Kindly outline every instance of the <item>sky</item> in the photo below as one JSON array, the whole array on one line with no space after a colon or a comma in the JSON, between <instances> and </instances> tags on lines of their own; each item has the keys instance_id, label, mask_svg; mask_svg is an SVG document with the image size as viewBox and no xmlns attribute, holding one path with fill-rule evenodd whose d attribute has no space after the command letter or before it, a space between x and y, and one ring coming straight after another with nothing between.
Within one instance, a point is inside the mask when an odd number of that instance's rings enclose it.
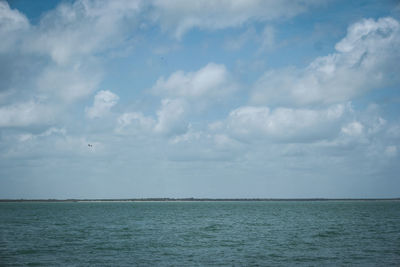
<instances>
[{"instance_id":1,"label":"sky","mask_svg":"<svg viewBox=\"0 0 400 267\"><path fill-rule=\"evenodd\" d=\"M184 198L385 198L400 197L400 5L398 1L294 0L196 0L76 0L62 1L0 0L0 198L136 198L159 197Z\"/></svg>"}]
</instances>

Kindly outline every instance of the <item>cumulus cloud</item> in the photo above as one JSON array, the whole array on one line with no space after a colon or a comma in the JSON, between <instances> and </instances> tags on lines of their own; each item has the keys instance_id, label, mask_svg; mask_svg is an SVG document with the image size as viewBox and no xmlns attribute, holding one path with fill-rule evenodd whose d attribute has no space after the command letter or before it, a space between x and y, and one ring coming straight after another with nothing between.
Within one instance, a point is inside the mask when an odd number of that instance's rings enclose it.
<instances>
[{"instance_id":1,"label":"cumulus cloud","mask_svg":"<svg viewBox=\"0 0 400 267\"><path fill-rule=\"evenodd\" d=\"M163 97L161 102L161 106L156 113L157 118L151 120L147 117L142 117L139 113L135 112L124 119L133 117L133 121L138 121L141 126L145 120L147 125L151 125L150 121L155 122L153 129L153 133L171 136L181 135L186 132L188 127L187 116L196 110L204 110L204 107L223 100L235 91L237 87L231 75L223 64L208 63L205 67L193 72L185 72L180 70L173 73L168 78L160 77L151 89L152 94ZM123 118L122 116L119 125L122 125ZM130 125L131 119L126 120Z\"/></svg>"},{"instance_id":2,"label":"cumulus cloud","mask_svg":"<svg viewBox=\"0 0 400 267\"><path fill-rule=\"evenodd\" d=\"M323 109L304 109L278 108L271 110L267 107L247 106L241 107L231 111L226 121L216 127L213 125L214 130L222 127L230 135L240 139L250 141L256 139L267 139L275 141L296 142L308 142L326 138L330 138L338 133L340 129L340 125L346 113L350 111L350 107L340 104Z\"/></svg>"},{"instance_id":3,"label":"cumulus cloud","mask_svg":"<svg viewBox=\"0 0 400 267\"><path fill-rule=\"evenodd\" d=\"M49 123L54 116L53 110L48 106L32 101L27 102L17 103L0 107L0 127L21 127L33 125L39 125Z\"/></svg>"},{"instance_id":4,"label":"cumulus cloud","mask_svg":"<svg viewBox=\"0 0 400 267\"><path fill-rule=\"evenodd\" d=\"M168 135L180 134L186 132L187 128L187 122L183 119L185 119L185 111L187 107L185 102L179 99L163 99L161 108L157 112L157 122L153 130L157 133Z\"/></svg>"},{"instance_id":5,"label":"cumulus cloud","mask_svg":"<svg viewBox=\"0 0 400 267\"><path fill-rule=\"evenodd\" d=\"M390 157L394 157L397 156L397 146L393 145L389 145L391 146L387 146L385 149L385 152L384 152L386 156Z\"/></svg>"},{"instance_id":6,"label":"cumulus cloud","mask_svg":"<svg viewBox=\"0 0 400 267\"><path fill-rule=\"evenodd\" d=\"M73 105L75 101L88 96L96 89L102 78L102 57L114 49L129 46L132 39L140 8L140 1L120 0L116 1L92 0L77 0L72 2L62 2L54 9L42 14L38 23L32 26L26 16L18 11L11 9L7 2L0 0L0 66L0 87L2 103L8 103L1 107L2 117L1 125L25 126L46 121L48 116L36 116L36 110L41 109L46 103L46 112L54 115L61 107L66 108ZM104 103L99 110L99 106L90 108L89 117L101 116L108 104ZM37 99L43 102L38 106ZM27 114L25 119L21 114ZM20 99L25 99L22 104Z\"/></svg>"},{"instance_id":7,"label":"cumulus cloud","mask_svg":"<svg viewBox=\"0 0 400 267\"><path fill-rule=\"evenodd\" d=\"M128 133L137 132L135 133L149 132L153 131L156 121L152 118L148 116L143 115L141 112L126 112L119 116L117 120L117 126L116 131L117 133L121 133L130 132Z\"/></svg>"},{"instance_id":8,"label":"cumulus cloud","mask_svg":"<svg viewBox=\"0 0 400 267\"><path fill-rule=\"evenodd\" d=\"M101 80L100 72L94 67L78 63L71 66L66 66L60 67L52 65L44 69L37 79L38 92L49 97L55 97L64 102L71 102L89 95L96 89Z\"/></svg>"},{"instance_id":9,"label":"cumulus cloud","mask_svg":"<svg viewBox=\"0 0 400 267\"><path fill-rule=\"evenodd\" d=\"M94 53L117 47L125 42L129 32L135 24L137 15L140 9L140 1L130 1L126 0L110 1L78 0L71 3L64 2L42 16L38 25L31 27L27 18L22 14L16 10L11 10L8 4L2 0L0 4L0 36L4 35L6 42L2 42L0 48L17 49L22 53L37 54L48 56L57 64L67 64L83 56L89 56Z\"/></svg>"},{"instance_id":10,"label":"cumulus cloud","mask_svg":"<svg viewBox=\"0 0 400 267\"><path fill-rule=\"evenodd\" d=\"M177 39L181 38L184 33L193 28L217 30L218 29L240 26L251 21L268 21L272 20L292 17L307 10L311 6L317 5L318 1L282 1L272 0L268 1L258 0L241 0L237 1L221 0L214 1L206 0L201 0L194 3L183 0L154 0L152 4L153 8L152 12L152 16L154 20L160 23L161 27L165 30L173 33Z\"/></svg>"},{"instance_id":11,"label":"cumulus cloud","mask_svg":"<svg viewBox=\"0 0 400 267\"><path fill-rule=\"evenodd\" d=\"M186 133L172 137L168 143L167 146L166 154L169 160L178 161L228 161L236 159L243 155L243 147L239 142L224 134L211 134L207 132L195 130L190 124Z\"/></svg>"},{"instance_id":12,"label":"cumulus cloud","mask_svg":"<svg viewBox=\"0 0 400 267\"><path fill-rule=\"evenodd\" d=\"M275 29L272 25L267 25L259 32L253 27L251 27L239 35L229 39L225 43L225 48L228 50L233 50L233 51L241 49L243 46L249 42L253 42L257 43L260 47L258 52L261 52L272 49L276 45L275 34Z\"/></svg>"},{"instance_id":13,"label":"cumulus cloud","mask_svg":"<svg viewBox=\"0 0 400 267\"><path fill-rule=\"evenodd\" d=\"M17 10L13 10L9 7L8 3L4 1L0 1L0 39L2 40L0 43L0 52L6 51L10 49L13 49L13 45L16 40L18 40L18 35L23 34L25 30L29 29L29 22L27 18Z\"/></svg>"},{"instance_id":14,"label":"cumulus cloud","mask_svg":"<svg viewBox=\"0 0 400 267\"><path fill-rule=\"evenodd\" d=\"M231 76L224 65L209 63L204 67L194 72L176 71L167 78L162 77L158 79L152 90L155 94L172 97L178 97L193 100L205 99L212 101L227 95L234 91L236 87Z\"/></svg>"},{"instance_id":15,"label":"cumulus cloud","mask_svg":"<svg viewBox=\"0 0 400 267\"><path fill-rule=\"evenodd\" d=\"M398 21L392 18L382 18L377 20L365 19L356 23L349 27L346 37L335 45L336 52L327 56L316 58L306 69L290 68L268 71L255 83L252 99L253 103L262 103L288 105L304 105L320 103L337 103L349 100L369 90L389 85L399 81L399 76L395 73L396 67L400 59L400 25Z\"/></svg>"},{"instance_id":16,"label":"cumulus cloud","mask_svg":"<svg viewBox=\"0 0 400 267\"><path fill-rule=\"evenodd\" d=\"M174 99L166 98L161 101L161 106L156 113L156 118L152 118L151 116L146 116L139 112L128 112L124 113L118 117L117 122L116 132L123 134L125 133L146 134L150 133L158 135L171 137L184 134L188 129L187 115L188 105L183 99Z\"/></svg>"},{"instance_id":17,"label":"cumulus cloud","mask_svg":"<svg viewBox=\"0 0 400 267\"><path fill-rule=\"evenodd\" d=\"M47 137L53 135L59 135L64 136L66 135L66 131L65 128L60 128L52 127L39 134L34 134L28 133L20 134L18 139L19 139L20 142L24 142L33 140L38 138Z\"/></svg>"},{"instance_id":18,"label":"cumulus cloud","mask_svg":"<svg viewBox=\"0 0 400 267\"><path fill-rule=\"evenodd\" d=\"M119 97L115 94L107 90L102 90L97 93L94 98L94 101L92 106L85 109L86 115L87 117L92 119L95 118L100 118L106 115L114 105L116 105L119 99Z\"/></svg>"},{"instance_id":19,"label":"cumulus cloud","mask_svg":"<svg viewBox=\"0 0 400 267\"><path fill-rule=\"evenodd\" d=\"M275 44L275 31L274 27L270 26L266 26L263 31L261 37L261 49L263 50L267 50L272 48Z\"/></svg>"},{"instance_id":20,"label":"cumulus cloud","mask_svg":"<svg viewBox=\"0 0 400 267\"><path fill-rule=\"evenodd\" d=\"M126 35L135 23L136 16L140 6L140 1L127 1L123 0L115 1L105 1L77 0L71 4L69 3L62 3L54 10L46 14L41 20L36 30L32 32L30 44L23 47L25 50L44 54L50 56L52 60L58 64L64 64L70 62L78 57L85 56L118 46L122 42L126 39Z\"/></svg>"},{"instance_id":21,"label":"cumulus cloud","mask_svg":"<svg viewBox=\"0 0 400 267\"><path fill-rule=\"evenodd\" d=\"M233 50L233 51L241 49L244 45L250 41L256 41L258 36L259 36L255 28L251 27L243 32L239 35L235 36L232 38L227 39L225 43L225 48L228 50Z\"/></svg>"},{"instance_id":22,"label":"cumulus cloud","mask_svg":"<svg viewBox=\"0 0 400 267\"><path fill-rule=\"evenodd\" d=\"M352 136L358 136L362 135L364 127L360 122L354 121L356 122L352 122L346 125L341 128L341 132L347 135Z\"/></svg>"},{"instance_id":23,"label":"cumulus cloud","mask_svg":"<svg viewBox=\"0 0 400 267\"><path fill-rule=\"evenodd\" d=\"M5 31L9 31L18 30L22 28L26 28L30 25L26 17L17 10L12 10L7 2L1 0L0 5L0 28L2 32Z\"/></svg>"}]
</instances>

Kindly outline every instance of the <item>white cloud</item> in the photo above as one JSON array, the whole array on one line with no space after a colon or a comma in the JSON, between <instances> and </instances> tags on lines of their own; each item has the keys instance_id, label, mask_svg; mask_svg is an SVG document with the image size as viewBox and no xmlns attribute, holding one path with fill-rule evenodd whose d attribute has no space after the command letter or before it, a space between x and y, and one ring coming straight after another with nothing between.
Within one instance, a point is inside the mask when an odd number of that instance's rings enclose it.
<instances>
[{"instance_id":1,"label":"white cloud","mask_svg":"<svg viewBox=\"0 0 400 267\"><path fill-rule=\"evenodd\" d=\"M352 136L358 136L362 135L364 127L362 124L356 121L351 123L350 123L342 127L341 132L347 135Z\"/></svg>"},{"instance_id":2,"label":"white cloud","mask_svg":"<svg viewBox=\"0 0 400 267\"><path fill-rule=\"evenodd\" d=\"M400 23L392 18L382 18L378 20L365 19L350 26L347 35L335 46L337 53L315 59L306 69L289 68L278 70L268 71L256 82L252 96L253 103L283 104L305 105L319 103L335 103L347 101L369 90L385 86L400 80L399 75L395 74L400 57Z\"/></svg>"},{"instance_id":3,"label":"white cloud","mask_svg":"<svg viewBox=\"0 0 400 267\"><path fill-rule=\"evenodd\" d=\"M172 135L181 134L187 131L187 124L185 120L185 112L187 108L187 104L183 100L179 99L163 99L161 108L157 112L157 122L153 130L157 133L167 135Z\"/></svg>"},{"instance_id":4,"label":"white cloud","mask_svg":"<svg viewBox=\"0 0 400 267\"><path fill-rule=\"evenodd\" d=\"M30 27L29 22L27 18L17 10L13 10L9 7L8 3L4 1L0 1L0 40L1 38L0 47L0 52L6 51L13 48L14 42L18 39L18 35L22 33Z\"/></svg>"},{"instance_id":5,"label":"white cloud","mask_svg":"<svg viewBox=\"0 0 400 267\"><path fill-rule=\"evenodd\" d=\"M368 134L375 134L379 133L386 124L387 122L382 117L378 116L372 116L367 119L370 126L368 129Z\"/></svg>"},{"instance_id":6,"label":"white cloud","mask_svg":"<svg viewBox=\"0 0 400 267\"><path fill-rule=\"evenodd\" d=\"M388 129L387 133L390 138L400 139L400 124L393 124L395 125L391 125Z\"/></svg>"},{"instance_id":7,"label":"white cloud","mask_svg":"<svg viewBox=\"0 0 400 267\"><path fill-rule=\"evenodd\" d=\"M172 99L166 98L161 101L161 107L157 110L155 119L150 116L146 116L139 112L128 112L124 113L118 117L117 122L116 132L122 134L132 133L139 134L147 134L152 133L158 135L173 137L186 133L189 126L186 120L187 115L188 105L183 99Z\"/></svg>"},{"instance_id":8,"label":"white cloud","mask_svg":"<svg viewBox=\"0 0 400 267\"><path fill-rule=\"evenodd\" d=\"M119 98L117 95L107 90L102 90L97 93L94 98L93 106L85 109L86 115L87 117L92 119L95 118L100 118L107 114L112 107L118 102Z\"/></svg>"},{"instance_id":9,"label":"white cloud","mask_svg":"<svg viewBox=\"0 0 400 267\"><path fill-rule=\"evenodd\" d=\"M193 28L208 29L213 30L240 26L251 21L268 21L272 20L292 17L307 10L311 6L316 5L318 1L285 1L272 0L268 1L260 0L238 0L234 1L226 0L199 0L194 3L189 1L181 0L154 0L152 4L153 6L153 11L152 15L154 20L159 22L161 26L164 30L172 32L176 38L180 38L184 33Z\"/></svg>"},{"instance_id":10,"label":"white cloud","mask_svg":"<svg viewBox=\"0 0 400 267\"><path fill-rule=\"evenodd\" d=\"M257 38L258 34L254 27L251 27L239 35L229 39L225 42L225 48L229 50L238 50L244 46L247 42L251 41L255 41Z\"/></svg>"},{"instance_id":11,"label":"white cloud","mask_svg":"<svg viewBox=\"0 0 400 267\"><path fill-rule=\"evenodd\" d=\"M7 2L1 0L0 5L0 28L1 32L5 31L9 31L18 30L22 28L27 28L29 24L29 22L26 17L17 10L11 10Z\"/></svg>"},{"instance_id":12,"label":"white cloud","mask_svg":"<svg viewBox=\"0 0 400 267\"><path fill-rule=\"evenodd\" d=\"M250 141L258 138L269 139L276 141L297 142L313 141L326 138L330 138L339 132L340 128L340 124L343 118L345 113L349 111L349 108L343 105L335 105L325 109L300 109L278 108L271 111L268 107L245 106L231 111L225 123L225 128L227 133L237 138Z\"/></svg>"},{"instance_id":13,"label":"white cloud","mask_svg":"<svg viewBox=\"0 0 400 267\"><path fill-rule=\"evenodd\" d=\"M154 86L153 85L152 91L157 94L172 97L179 97L191 100L206 99L212 101L227 95L235 90L235 86L230 75L225 66L213 63L210 63L196 72L188 72L178 71L173 73L166 79L163 77L159 78Z\"/></svg>"},{"instance_id":14,"label":"white cloud","mask_svg":"<svg viewBox=\"0 0 400 267\"><path fill-rule=\"evenodd\" d=\"M352 25L348 28L347 36L340 41L340 42L336 44L335 49L340 52L345 53L353 52L357 54L363 54L367 51L374 50L379 47L378 44L379 43L386 45L394 39L398 39L398 36L395 35L399 29L399 25L397 21L392 18L388 17L389 18L381 18L376 21L372 19L365 19L360 22L356 23ZM356 56L350 60L359 61L359 56Z\"/></svg>"},{"instance_id":15,"label":"white cloud","mask_svg":"<svg viewBox=\"0 0 400 267\"><path fill-rule=\"evenodd\" d=\"M2 62L0 69L0 92L1 103L6 103L0 108L2 116L0 125L5 126L20 127L47 122L56 115L65 114L58 111L71 107L75 101L88 96L95 91L102 78L102 59L111 53L114 48L119 51L131 45L134 35L140 7L140 1L123 0L110 1L98 0L78 0L70 2L62 2L54 9L42 14L37 24L31 25L25 15L16 10L11 10L6 1L0 1L0 55ZM88 109L88 117L101 116L109 103L104 103L99 106ZM43 105L34 101L22 103L18 99L39 99Z\"/></svg>"},{"instance_id":16,"label":"white cloud","mask_svg":"<svg viewBox=\"0 0 400 267\"><path fill-rule=\"evenodd\" d=\"M238 50L242 48L246 43L250 42L254 42L260 46L259 52L261 52L272 49L275 45L275 30L273 26L267 24L261 32L257 32L257 30L253 27L249 28L239 35L233 37L229 39L225 42L225 48L228 50Z\"/></svg>"},{"instance_id":17,"label":"white cloud","mask_svg":"<svg viewBox=\"0 0 400 267\"><path fill-rule=\"evenodd\" d=\"M140 112L126 112L128 113L124 113L118 117L117 121L117 125L116 132L119 133L123 133L129 131L130 132L134 131L135 132L151 132L153 129L156 123L154 119L150 117L146 116L145 116Z\"/></svg>"},{"instance_id":18,"label":"white cloud","mask_svg":"<svg viewBox=\"0 0 400 267\"><path fill-rule=\"evenodd\" d=\"M275 31L274 27L267 25L264 29L261 36L261 49L263 50L267 50L272 48L275 44Z\"/></svg>"},{"instance_id":19,"label":"white cloud","mask_svg":"<svg viewBox=\"0 0 400 267\"><path fill-rule=\"evenodd\" d=\"M171 144L190 143L195 143L201 140L202 139L207 138L203 132L199 132L192 129L191 125L188 125L188 131L180 135L174 136L170 141Z\"/></svg>"},{"instance_id":20,"label":"white cloud","mask_svg":"<svg viewBox=\"0 0 400 267\"><path fill-rule=\"evenodd\" d=\"M34 27L31 27L27 18L22 14L16 10L11 10L8 4L2 0L0 3L0 38L5 40L0 45L0 51L6 49L19 49L21 53L48 55L56 63L60 65L67 64L83 56L89 56L95 53L120 46L126 42L128 34L136 24L137 15L140 10L140 1L123 0L109 1L78 0L71 3L63 2L54 9L46 13L42 16L38 25Z\"/></svg>"},{"instance_id":21,"label":"white cloud","mask_svg":"<svg viewBox=\"0 0 400 267\"><path fill-rule=\"evenodd\" d=\"M20 134L18 139L20 142L24 142L33 140L37 138L46 137L53 135L59 135L64 136L66 135L66 131L64 128L60 128L52 127L42 133L38 134L35 135L35 134L28 133Z\"/></svg>"},{"instance_id":22,"label":"white cloud","mask_svg":"<svg viewBox=\"0 0 400 267\"><path fill-rule=\"evenodd\" d=\"M218 134L214 135L206 132L194 130L190 124L186 133L172 137L168 143L168 149L166 149L166 154L169 160L176 161L193 161L191 162L200 161L230 161L242 156L243 152L241 144L237 141L224 134Z\"/></svg>"},{"instance_id":23,"label":"white cloud","mask_svg":"<svg viewBox=\"0 0 400 267\"><path fill-rule=\"evenodd\" d=\"M78 0L71 4L67 3L60 4L56 9L49 12L42 18L38 27L32 33L30 42L24 46L24 50L50 55L53 61L59 64L66 64L79 57L90 55L119 45L124 42L127 33L132 29L140 7L140 1L121 0L115 1L102 1Z\"/></svg>"},{"instance_id":24,"label":"white cloud","mask_svg":"<svg viewBox=\"0 0 400 267\"><path fill-rule=\"evenodd\" d=\"M67 66L59 67L52 65L43 70L43 71L37 80L38 91L47 96L55 96L65 102L71 102L89 95L95 90L100 82L101 78L100 72L94 66L86 66L78 63L71 66Z\"/></svg>"},{"instance_id":25,"label":"white cloud","mask_svg":"<svg viewBox=\"0 0 400 267\"><path fill-rule=\"evenodd\" d=\"M48 129L44 132L39 135L41 137L49 136L55 134L66 135L66 130L64 128L60 128L52 127Z\"/></svg>"},{"instance_id":26,"label":"white cloud","mask_svg":"<svg viewBox=\"0 0 400 267\"><path fill-rule=\"evenodd\" d=\"M397 156L397 147L394 145L389 145L391 146L387 146L385 150L385 155L389 157L393 157Z\"/></svg>"},{"instance_id":27,"label":"white cloud","mask_svg":"<svg viewBox=\"0 0 400 267\"><path fill-rule=\"evenodd\" d=\"M54 116L53 110L49 107L33 101L29 101L0 107L0 127L19 127L24 126L37 125L49 123Z\"/></svg>"},{"instance_id":28,"label":"white cloud","mask_svg":"<svg viewBox=\"0 0 400 267\"><path fill-rule=\"evenodd\" d=\"M226 134L215 134L213 137L214 142L217 148L222 149L226 149L230 150L230 149L234 150L240 148L241 148L241 144L236 140L232 138Z\"/></svg>"},{"instance_id":29,"label":"white cloud","mask_svg":"<svg viewBox=\"0 0 400 267\"><path fill-rule=\"evenodd\" d=\"M204 67L194 72L176 71L167 78L162 77L158 79L156 83L151 90L154 94L164 97L161 108L157 112L157 122L154 128L155 133L168 135L178 135L186 132L187 126L186 117L194 111L203 111L211 104L223 101L232 93L236 90L237 86L233 81L233 79L225 66L213 63L209 63Z\"/></svg>"}]
</instances>

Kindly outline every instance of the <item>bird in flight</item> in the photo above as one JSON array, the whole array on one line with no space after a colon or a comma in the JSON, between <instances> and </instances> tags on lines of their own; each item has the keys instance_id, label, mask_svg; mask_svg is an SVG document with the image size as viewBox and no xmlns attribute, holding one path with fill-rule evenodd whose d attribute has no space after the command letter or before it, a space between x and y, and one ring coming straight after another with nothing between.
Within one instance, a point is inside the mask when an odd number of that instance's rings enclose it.
<instances>
[{"instance_id":1,"label":"bird in flight","mask_svg":"<svg viewBox=\"0 0 400 267\"><path fill-rule=\"evenodd\" d=\"M92 144L88 144L88 147L93 147L93 145Z\"/></svg>"}]
</instances>

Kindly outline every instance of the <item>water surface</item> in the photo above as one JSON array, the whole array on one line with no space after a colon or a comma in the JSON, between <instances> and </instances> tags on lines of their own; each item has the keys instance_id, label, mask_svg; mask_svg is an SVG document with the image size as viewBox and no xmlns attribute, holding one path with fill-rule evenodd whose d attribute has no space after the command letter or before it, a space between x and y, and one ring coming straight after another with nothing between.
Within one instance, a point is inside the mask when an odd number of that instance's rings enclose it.
<instances>
[{"instance_id":1,"label":"water surface","mask_svg":"<svg viewBox=\"0 0 400 267\"><path fill-rule=\"evenodd\" d=\"M400 265L400 201L273 201L255 202L71 202L49 203L44 202L0 203L0 265L79 265L149 266L160 265L164 266L177 265L191 266L218 265L239 266L260 265L264 266L289 265L303 265L307 266L336 265L379 266Z\"/></svg>"}]
</instances>

